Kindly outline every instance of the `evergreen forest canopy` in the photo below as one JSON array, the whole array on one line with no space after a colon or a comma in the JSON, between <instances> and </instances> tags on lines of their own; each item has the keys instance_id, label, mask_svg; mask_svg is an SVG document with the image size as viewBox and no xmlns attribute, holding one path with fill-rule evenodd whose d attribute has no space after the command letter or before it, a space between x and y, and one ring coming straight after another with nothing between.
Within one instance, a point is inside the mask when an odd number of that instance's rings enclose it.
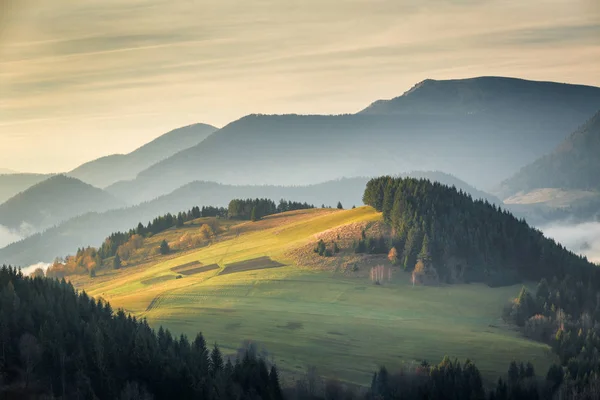
<instances>
[{"instance_id":1,"label":"evergreen forest canopy","mask_svg":"<svg viewBox=\"0 0 600 400\"><path fill-rule=\"evenodd\" d=\"M519 220L508 212L486 201L475 200L469 195L450 187L423 179L383 177L369 180L362 201L383 213L384 221L392 227L394 233L392 243L405 269L412 270L419 261L446 282L480 281L493 285L511 284L526 279L538 280L542 277L563 279L567 274L578 280L590 280L596 286L600 285L600 271L584 257L577 256L553 240L545 238L541 232L528 226L524 220Z\"/></svg>"},{"instance_id":2,"label":"evergreen forest canopy","mask_svg":"<svg viewBox=\"0 0 600 400\"><path fill-rule=\"evenodd\" d=\"M0 272L0 398L17 399L27 398L104 399L282 399L277 369L251 352L246 352L244 357L233 362L226 360L216 344L211 351L200 332L191 342L184 335L177 337L161 327L157 332L150 328L145 320L138 320L120 310L115 313L108 303L88 297L85 292L78 292L68 283L45 278L27 278L15 269L4 266Z\"/></svg>"}]
</instances>

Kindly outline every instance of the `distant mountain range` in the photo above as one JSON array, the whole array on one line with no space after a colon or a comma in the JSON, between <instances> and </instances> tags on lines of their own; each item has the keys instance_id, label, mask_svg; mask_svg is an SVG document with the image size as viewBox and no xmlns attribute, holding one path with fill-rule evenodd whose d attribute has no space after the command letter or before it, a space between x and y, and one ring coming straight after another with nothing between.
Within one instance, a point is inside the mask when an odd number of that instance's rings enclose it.
<instances>
[{"instance_id":1,"label":"distant mountain range","mask_svg":"<svg viewBox=\"0 0 600 400\"><path fill-rule=\"evenodd\" d=\"M134 227L140 222L146 223L155 217L170 212L176 212L188 210L195 206L227 206L230 200L237 198L269 198L277 202L282 199L312 203L319 208L322 204L335 207L339 200L346 208L362 205L362 197L367 181L371 178L363 177L331 181L314 185L293 187L271 186L247 186L225 185L212 182L192 182L167 195L139 205L100 213L92 212L73 218L40 234L33 235L21 241L0 249L0 261L25 266L41 261L50 261L59 256L65 256L74 249L90 245L98 246L104 238L114 231L127 230ZM497 199L490 195L480 191L452 176L438 172L414 172L400 176L410 176L438 181L466 192L475 198L483 198L494 203Z\"/></svg>"},{"instance_id":2,"label":"distant mountain range","mask_svg":"<svg viewBox=\"0 0 600 400\"><path fill-rule=\"evenodd\" d=\"M200 123L176 129L165 134L128 154L117 154L104 157L88 162L69 172L68 175L100 188L105 187L118 181L132 179L141 171L160 161L169 157L180 151L196 145L218 129L213 126Z\"/></svg>"},{"instance_id":3,"label":"distant mountain range","mask_svg":"<svg viewBox=\"0 0 600 400\"><path fill-rule=\"evenodd\" d=\"M302 185L344 177L372 176L416 169L440 170L459 177L477 186L490 189L519 170L524 165L550 151L565 138L565 133L573 130L600 108L600 88L507 78L484 77L471 79L442 81L425 80L398 98L375 102L358 114L333 116L311 115L250 115L227 125L197 145L182 151L140 172L136 179L113 184L106 189L115 196L130 199L134 202L145 201L170 192L187 183L201 179L236 185L251 184Z\"/></svg>"},{"instance_id":4,"label":"distant mountain range","mask_svg":"<svg viewBox=\"0 0 600 400\"><path fill-rule=\"evenodd\" d=\"M0 205L0 225L13 230L18 230L24 227L28 230L39 231L79 215L93 211L104 211L124 206L125 204L111 195L97 188L73 178L62 175L57 175L32 186L26 190L16 195Z\"/></svg>"},{"instance_id":5,"label":"distant mountain range","mask_svg":"<svg viewBox=\"0 0 600 400\"><path fill-rule=\"evenodd\" d=\"M10 198L32 186L49 178L52 175L44 174L38 174L18 173L16 174L12 174L0 175L0 204L4 202Z\"/></svg>"},{"instance_id":6,"label":"distant mountain range","mask_svg":"<svg viewBox=\"0 0 600 400\"><path fill-rule=\"evenodd\" d=\"M7 174L13 174L17 173L16 171L9 169L4 168L0 168L0 175Z\"/></svg>"}]
</instances>

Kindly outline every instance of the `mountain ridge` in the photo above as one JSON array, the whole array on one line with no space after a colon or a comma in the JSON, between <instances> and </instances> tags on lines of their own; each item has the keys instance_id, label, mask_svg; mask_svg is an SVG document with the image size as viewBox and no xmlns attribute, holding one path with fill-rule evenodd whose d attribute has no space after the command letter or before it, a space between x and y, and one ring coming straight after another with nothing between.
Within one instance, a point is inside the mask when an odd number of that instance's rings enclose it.
<instances>
[{"instance_id":1,"label":"mountain ridge","mask_svg":"<svg viewBox=\"0 0 600 400\"><path fill-rule=\"evenodd\" d=\"M32 186L9 199L0 205L0 224L10 229L18 230L25 226L35 231L39 231L76 216L91 211L103 211L113 208L122 207L124 203L98 188L71 177L62 174L53 176Z\"/></svg>"},{"instance_id":2,"label":"mountain ridge","mask_svg":"<svg viewBox=\"0 0 600 400\"><path fill-rule=\"evenodd\" d=\"M600 169L600 125L600 111L598 111L570 135L550 153L543 156L519 170L514 176L502 182L498 192L504 197L539 189L551 188L569 190L579 190L600 192L600 177L597 173Z\"/></svg>"},{"instance_id":3,"label":"mountain ridge","mask_svg":"<svg viewBox=\"0 0 600 400\"><path fill-rule=\"evenodd\" d=\"M521 167L550 150L564 139L564 132L572 131L600 107L600 88L504 78L478 78L470 80L440 81L425 81L400 100L411 105L402 112L363 112L330 116L289 114L281 115L252 114L231 122L197 145L184 150L141 171L135 179L114 184L107 189L116 196L144 201L163 195L185 184L199 179L232 184L308 184L345 177L366 175L373 176L417 169L445 171L484 189L489 189L513 174ZM493 92L506 81L513 85L499 95ZM563 88L554 95L548 91L555 87Z\"/></svg>"},{"instance_id":4,"label":"mountain ridge","mask_svg":"<svg viewBox=\"0 0 600 400\"><path fill-rule=\"evenodd\" d=\"M218 129L202 122L177 128L172 130L147 143L127 154L114 154L101 157L83 164L67 173L68 175L98 187L104 188L118 181L134 178L139 172L148 167L185 149L196 145Z\"/></svg>"}]
</instances>

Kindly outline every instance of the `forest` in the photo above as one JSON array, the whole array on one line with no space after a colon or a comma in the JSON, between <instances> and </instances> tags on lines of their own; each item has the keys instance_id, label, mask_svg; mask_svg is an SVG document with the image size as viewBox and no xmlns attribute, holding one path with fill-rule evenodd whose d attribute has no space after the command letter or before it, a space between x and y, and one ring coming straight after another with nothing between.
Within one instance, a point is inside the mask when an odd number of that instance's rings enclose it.
<instances>
[{"instance_id":1,"label":"forest","mask_svg":"<svg viewBox=\"0 0 600 400\"><path fill-rule=\"evenodd\" d=\"M540 231L529 226L524 219L518 219L508 212L485 200L473 200L471 196L453 187L423 179L384 177L369 180L364 193L363 202L382 212L384 221L391 226L393 233L392 247L396 250L401 265L408 271L412 271L418 263L432 276L439 277L440 282L484 282L492 286L513 284L525 280L538 280L544 277L563 279L568 275L578 280L593 282L596 287L600 285L600 270L584 257L576 255L551 239L545 238Z\"/></svg>"}]
</instances>

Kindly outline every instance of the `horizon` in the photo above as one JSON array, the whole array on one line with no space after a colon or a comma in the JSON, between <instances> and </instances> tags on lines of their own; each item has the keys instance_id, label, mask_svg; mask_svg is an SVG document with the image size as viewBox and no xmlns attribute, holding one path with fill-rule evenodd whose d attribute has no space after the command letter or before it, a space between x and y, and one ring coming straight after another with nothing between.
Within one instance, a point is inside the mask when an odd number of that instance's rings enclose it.
<instances>
[{"instance_id":1,"label":"horizon","mask_svg":"<svg viewBox=\"0 0 600 400\"><path fill-rule=\"evenodd\" d=\"M40 2L4 0L0 31L0 147L7 151L0 167L25 172L65 172L104 155L127 153L177 127L199 122L221 127L248 114L336 114L356 112L377 100L397 97L422 80L462 79L481 76L501 76L532 80L600 86L600 77L595 66L600 56L600 7L592 0L516 3L437 0L425 3L408 0L368 2L314 1L285 5L270 0L257 5L201 2L174 4L160 0L129 2L119 1L78 3L63 0L47 5ZM68 158L62 154L64 148L70 149Z\"/></svg>"}]
</instances>

